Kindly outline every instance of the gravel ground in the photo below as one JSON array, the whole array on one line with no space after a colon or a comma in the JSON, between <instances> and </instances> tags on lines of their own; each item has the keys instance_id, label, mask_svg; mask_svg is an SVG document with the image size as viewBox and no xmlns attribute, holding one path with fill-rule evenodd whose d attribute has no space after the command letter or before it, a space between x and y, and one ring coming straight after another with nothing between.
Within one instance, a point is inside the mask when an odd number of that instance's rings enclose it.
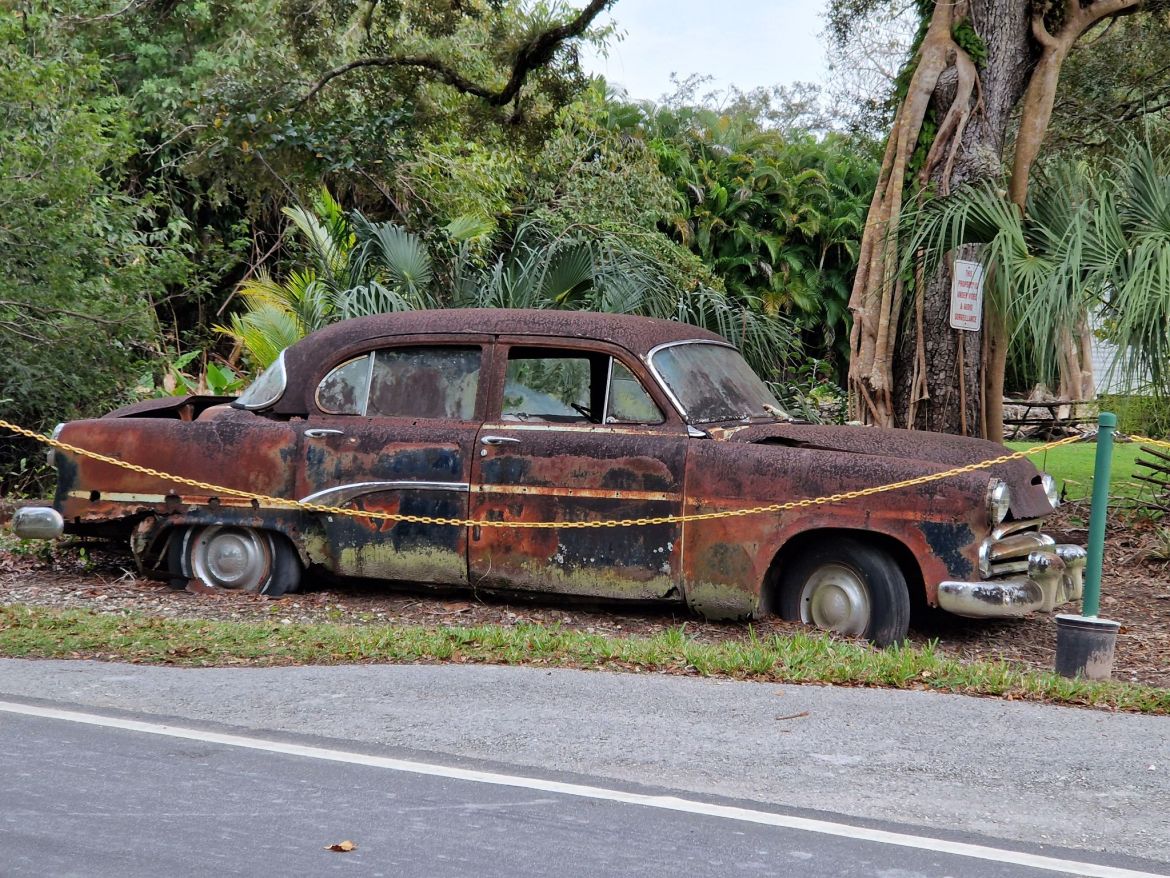
<instances>
[{"instance_id":1,"label":"gravel ground","mask_svg":"<svg viewBox=\"0 0 1170 878\"><path fill-rule=\"evenodd\" d=\"M282 621L474 626L484 624L512 625L533 622L609 635L648 635L685 625L688 634L708 642L748 637L747 624L708 622L684 612L645 608L582 606L550 602L509 601L469 592L438 595L428 591L398 592L377 584L340 584L308 579L303 592L276 600L228 592L197 594L171 590L163 583L138 578L129 551L107 543L76 543L60 546L51 555L14 551L11 539L0 550L0 603L95 609L110 612L133 610L162 617L239 620L278 619ZM1141 522L1111 526L1107 539L1100 615L1121 622L1113 679L1170 687L1170 547L1165 528ZM963 620L939 615L920 621L910 638L919 644L936 639L939 651L966 659L1005 659L1045 671L1053 668L1056 634L1053 618L1041 615L1005 622ZM1076 528L1078 511L1071 508L1057 524L1067 540L1084 544L1085 534ZM757 635L796 631L792 624L770 619L752 623Z\"/></svg>"}]
</instances>

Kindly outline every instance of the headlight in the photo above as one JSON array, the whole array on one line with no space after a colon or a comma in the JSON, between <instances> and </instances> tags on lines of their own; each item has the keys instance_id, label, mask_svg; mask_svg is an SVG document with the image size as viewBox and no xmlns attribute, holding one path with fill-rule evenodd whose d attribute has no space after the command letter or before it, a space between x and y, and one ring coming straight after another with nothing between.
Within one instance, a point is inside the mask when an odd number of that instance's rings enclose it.
<instances>
[{"instance_id":1,"label":"headlight","mask_svg":"<svg viewBox=\"0 0 1170 878\"><path fill-rule=\"evenodd\" d=\"M1041 473L1041 483L1050 504L1054 509L1058 508L1060 504L1059 493L1057 487L1056 480L1049 473Z\"/></svg>"},{"instance_id":2,"label":"headlight","mask_svg":"<svg viewBox=\"0 0 1170 878\"><path fill-rule=\"evenodd\" d=\"M992 479L989 484L988 495L988 510L993 526L1001 523L1007 516L1010 506L1010 491L1007 483L999 479Z\"/></svg>"}]
</instances>

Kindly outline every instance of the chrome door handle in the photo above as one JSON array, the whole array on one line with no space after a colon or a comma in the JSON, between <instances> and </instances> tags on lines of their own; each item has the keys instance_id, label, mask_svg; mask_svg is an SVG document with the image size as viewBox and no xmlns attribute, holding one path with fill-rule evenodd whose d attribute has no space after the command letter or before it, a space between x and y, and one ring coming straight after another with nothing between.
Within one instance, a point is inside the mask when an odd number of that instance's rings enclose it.
<instances>
[{"instance_id":1,"label":"chrome door handle","mask_svg":"<svg viewBox=\"0 0 1170 878\"><path fill-rule=\"evenodd\" d=\"M344 431L338 429L322 428L311 428L304 430L304 435L309 438L321 438L327 436L344 435Z\"/></svg>"},{"instance_id":2,"label":"chrome door handle","mask_svg":"<svg viewBox=\"0 0 1170 878\"><path fill-rule=\"evenodd\" d=\"M518 444L521 439L511 437L488 435L481 438L481 444L491 446L497 446L505 444L514 443Z\"/></svg>"}]
</instances>

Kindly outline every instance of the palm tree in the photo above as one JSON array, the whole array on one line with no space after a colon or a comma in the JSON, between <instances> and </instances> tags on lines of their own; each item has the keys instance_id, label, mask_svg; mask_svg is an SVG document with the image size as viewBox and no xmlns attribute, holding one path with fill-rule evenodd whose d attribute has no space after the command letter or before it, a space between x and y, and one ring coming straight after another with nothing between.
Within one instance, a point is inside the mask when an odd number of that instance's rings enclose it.
<instances>
[{"instance_id":1,"label":"palm tree","mask_svg":"<svg viewBox=\"0 0 1170 878\"><path fill-rule=\"evenodd\" d=\"M768 313L749 292L733 298L721 292L702 288L684 293L671 282L664 267L614 234L596 228L558 236L536 221L523 222L495 258L481 264L473 259L470 241L484 233L483 224L464 219L454 221L443 231L457 249L451 270L439 276L423 238L392 223L371 223L356 212L348 219L327 192L322 192L314 214L297 208L285 210L306 242L310 265L292 272L281 282L264 273L240 286L246 312L233 315L222 331L233 337L259 369L269 364L287 346L320 326L349 317L438 306L561 309L636 314L679 320L715 330L736 343L763 376L776 379L785 370L797 345L791 319Z\"/></svg>"},{"instance_id":2,"label":"palm tree","mask_svg":"<svg viewBox=\"0 0 1170 878\"><path fill-rule=\"evenodd\" d=\"M284 348L320 327L347 317L434 306L429 290L434 267L423 240L391 222L371 223L357 211L350 218L326 189L321 190L314 202L313 212L297 206L283 211L305 243L309 265L290 272L283 281L277 281L263 268L254 279L243 282L238 291L248 310L230 317L228 325L216 329L234 338L248 354L255 367L262 368L271 363Z\"/></svg>"},{"instance_id":3,"label":"palm tree","mask_svg":"<svg viewBox=\"0 0 1170 878\"><path fill-rule=\"evenodd\" d=\"M1016 350L1025 354L1042 380L1051 380L1069 367L1069 347L1085 327L1086 313L1096 312L1104 318L1105 331L1123 354L1118 366L1128 380L1149 380L1153 393L1170 395L1170 157L1143 143L1131 143L1110 167L1097 172L1080 163L1058 164L1030 191L1026 210L1022 215L1001 190L987 184L957 192L949 199L933 202L911 218L911 240L906 252L923 251L933 263L961 244L980 243L986 279L985 291L1000 314L1005 316Z\"/></svg>"}]
</instances>

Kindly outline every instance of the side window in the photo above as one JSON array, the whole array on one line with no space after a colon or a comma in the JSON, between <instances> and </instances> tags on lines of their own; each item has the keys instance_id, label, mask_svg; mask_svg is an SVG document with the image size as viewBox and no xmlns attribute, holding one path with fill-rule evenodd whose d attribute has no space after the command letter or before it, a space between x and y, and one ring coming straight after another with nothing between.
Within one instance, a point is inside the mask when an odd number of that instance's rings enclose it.
<instances>
[{"instance_id":1,"label":"side window","mask_svg":"<svg viewBox=\"0 0 1170 878\"><path fill-rule=\"evenodd\" d=\"M598 423L604 403L605 377L609 358L605 355L572 351L514 348L509 351L503 398L502 415L504 420L530 420L565 423Z\"/></svg>"},{"instance_id":2,"label":"side window","mask_svg":"<svg viewBox=\"0 0 1170 878\"><path fill-rule=\"evenodd\" d=\"M655 424L662 423L664 419L662 412L638 380L626 366L614 359L611 372L609 395L605 423Z\"/></svg>"},{"instance_id":3,"label":"side window","mask_svg":"<svg viewBox=\"0 0 1170 878\"><path fill-rule=\"evenodd\" d=\"M376 417L409 417L460 420L473 420L480 372L481 352L479 348L439 347L414 347L378 350L375 355L366 415Z\"/></svg>"},{"instance_id":4,"label":"side window","mask_svg":"<svg viewBox=\"0 0 1170 878\"><path fill-rule=\"evenodd\" d=\"M316 392L317 405L322 411L333 414L364 414L369 389L372 353L345 362L334 369L320 383Z\"/></svg>"}]
</instances>

